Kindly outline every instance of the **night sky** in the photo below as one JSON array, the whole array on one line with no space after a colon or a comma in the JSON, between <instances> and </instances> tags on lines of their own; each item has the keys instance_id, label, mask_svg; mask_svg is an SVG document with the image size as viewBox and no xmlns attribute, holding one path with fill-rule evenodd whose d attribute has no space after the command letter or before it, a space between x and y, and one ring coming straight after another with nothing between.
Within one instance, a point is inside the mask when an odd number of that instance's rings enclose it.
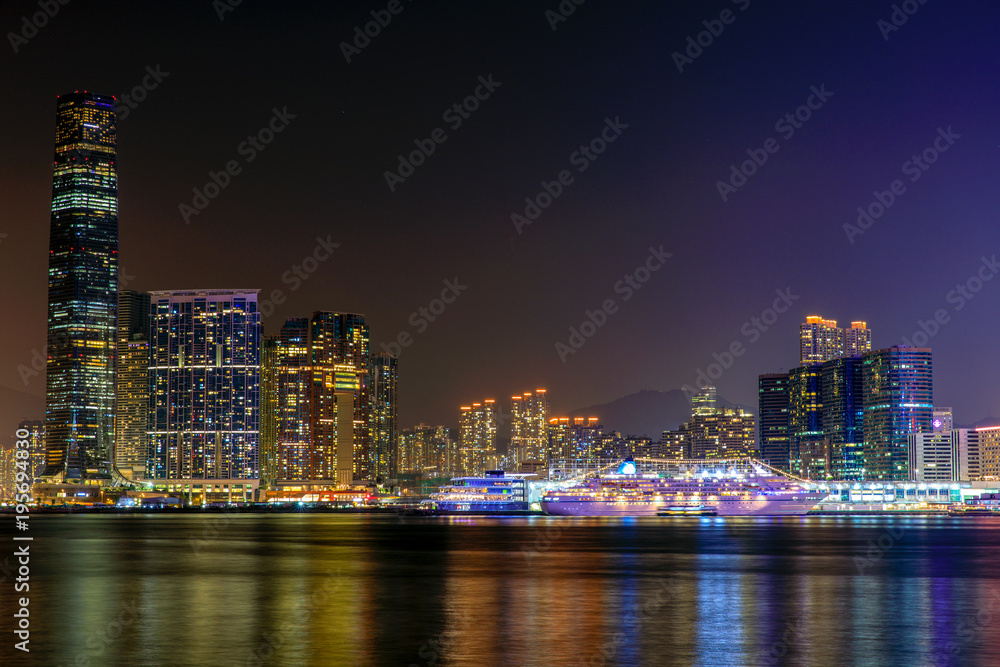
<instances>
[{"instance_id":1,"label":"night sky","mask_svg":"<svg viewBox=\"0 0 1000 667\"><path fill-rule=\"evenodd\" d=\"M688 384L736 342L744 351L716 381L722 397L756 407L756 375L798 365L798 326L808 314L870 323L876 349L899 343L943 311L933 338L935 404L954 406L956 424L1000 414L999 279L977 284L978 276L993 278L1000 249L998 2L909 0L892 23L893 2L585 2L552 28L559 2L401 3L398 15L386 14L387 2L281 3L246 0L219 18L221 3L69 2L15 52L9 33L23 31L22 17L39 12L36 2L9 0L0 4L4 144L0 170L0 273L4 319L0 349L0 426L6 444L19 418L43 418L44 377L19 375L45 343L47 253L56 95L78 89L121 95L148 83L119 124L121 274L130 289L257 288L286 298L265 320L265 332L274 334L286 318L326 309L365 313L374 351L408 333L412 342L400 351L400 427L422 422L457 425L459 405L547 387L556 412L606 402L641 389L675 389ZM187 223L179 208L232 160L240 172ZM578 350L560 356L556 345L610 299L610 313ZM384 174L438 131L433 153L391 189ZM374 10L392 18L363 48L343 53ZM878 199L893 203L865 229L844 230ZM243 143L273 122L281 129L261 151ZM548 205L528 224L514 224L512 214L526 216L526 197ZM730 171L755 155L762 164L742 183ZM339 245L325 262L311 262L319 238ZM443 311L432 302L455 280L462 288ZM602 135L612 141L591 159L578 151ZM770 318L778 291L790 291L788 311ZM637 291L627 287L625 275L648 279ZM971 300L952 290L972 279ZM751 321L762 316L773 322L764 332ZM471 113L451 109L470 96ZM441 312L425 324L420 307ZM543 182L560 195L547 201ZM740 185L720 193L719 180Z\"/></svg>"}]
</instances>

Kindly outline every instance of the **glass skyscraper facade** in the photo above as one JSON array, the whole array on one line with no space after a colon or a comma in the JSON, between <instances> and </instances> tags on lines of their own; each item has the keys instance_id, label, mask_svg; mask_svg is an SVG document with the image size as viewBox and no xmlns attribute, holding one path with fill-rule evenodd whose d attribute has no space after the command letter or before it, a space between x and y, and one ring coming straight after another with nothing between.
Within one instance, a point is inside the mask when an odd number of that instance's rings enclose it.
<instances>
[{"instance_id":1,"label":"glass skyscraper facade","mask_svg":"<svg viewBox=\"0 0 1000 667\"><path fill-rule=\"evenodd\" d=\"M785 373L760 375L758 379L759 396L759 442L760 458L772 466L787 471L789 464L789 375Z\"/></svg>"},{"instance_id":2,"label":"glass skyscraper facade","mask_svg":"<svg viewBox=\"0 0 1000 667\"><path fill-rule=\"evenodd\" d=\"M863 448L862 357L844 357L823 363L821 374L821 406L823 431L830 443L831 475L837 480L859 480L864 466Z\"/></svg>"},{"instance_id":3,"label":"glass skyscraper facade","mask_svg":"<svg viewBox=\"0 0 1000 667\"><path fill-rule=\"evenodd\" d=\"M257 290L207 290L203 291L151 291L150 348L150 404L147 474L154 479L250 479L259 477L259 437L261 325L257 304Z\"/></svg>"},{"instance_id":4,"label":"glass skyscraper facade","mask_svg":"<svg viewBox=\"0 0 1000 667\"><path fill-rule=\"evenodd\" d=\"M930 348L894 346L866 354L862 361L865 479L905 481L911 478L908 461L908 437L910 433L931 432L933 415L932 380L932 357Z\"/></svg>"},{"instance_id":5,"label":"glass skyscraper facade","mask_svg":"<svg viewBox=\"0 0 1000 667\"><path fill-rule=\"evenodd\" d=\"M371 356L370 380L372 405L370 421L372 472L375 481L381 483L398 477L398 360L395 356L384 353L378 353Z\"/></svg>"},{"instance_id":6,"label":"glass skyscraper facade","mask_svg":"<svg viewBox=\"0 0 1000 667\"><path fill-rule=\"evenodd\" d=\"M87 92L75 92L58 97L49 249L46 408L46 464L42 476L69 481L103 481L111 480L115 410L115 371L118 281L118 221L116 143L116 98Z\"/></svg>"}]
</instances>

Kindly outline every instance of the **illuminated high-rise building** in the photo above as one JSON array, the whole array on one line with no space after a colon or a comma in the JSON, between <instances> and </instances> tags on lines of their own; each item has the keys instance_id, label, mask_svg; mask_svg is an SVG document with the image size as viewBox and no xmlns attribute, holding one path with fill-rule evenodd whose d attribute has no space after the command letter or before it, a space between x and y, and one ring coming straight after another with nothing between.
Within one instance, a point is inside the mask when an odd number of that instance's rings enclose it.
<instances>
[{"instance_id":1,"label":"illuminated high-rise building","mask_svg":"<svg viewBox=\"0 0 1000 667\"><path fill-rule=\"evenodd\" d=\"M16 465L18 460L16 457L16 447L6 448L0 447L0 502L9 503L14 502L17 492L16 474L18 469Z\"/></svg>"},{"instance_id":2,"label":"illuminated high-rise building","mask_svg":"<svg viewBox=\"0 0 1000 667\"><path fill-rule=\"evenodd\" d=\"M118 313L115 430L115 464L119 472L128 479L138 479L145 476L147 453L147 438L149 407L149 338L150 294L123 289L118 295Z\"/></svg>"},{"instance_id":3,"label":"illuminated high-rise building","mask_svg":"<svg viewBox=\"0 0 1000 667\"><path fill-rule=\"evenodd\" d=\"M960 428L951 430L952 447L958 462L957 468L959 481L978 481L982 479L981 470L980 440L978 431L974 429Z\"/></svg>"},{"instance_id":4,"label":"illuminated high-rise building","mask_svg":"<svg viewBox=\"0 0 1000 667\"><path fill-rule=\"evenodd\" d=\"M1000 426L977 428L979 455L979 480L993 482L1000 481Z\"/></svg>"},{"instance_id":5,"label":"illuminated high-rise building","mask_svg":"<svg viewBox=\"0 0 1000 667\"><path fill-rule=\"evenodd\" d=\"M48 269L48 322L46 398L46 465L42 475L54 481L110 482L112 475L118 276L118 231L115 97L86 92L75 92L58 97Z\"/></svg>"},{"instance_id":6,"label":"illuminated high-rise building","mask_svg":"<svg viewBox=\"0 0 1000 667\"><path fill-rule=\"evenodd\" d=\"M717 390L715 386L706 386L691 396L692 416L705 416L713 414L717 408Z\"/></svg>"},{"instance_id":7,"label":"illuminated high-rise building","mask_svg":"<svg viewBox=\"0 0 1000 667\"><path fill-rule=\"evenodd\" d=\"M26 431L28 435L25 439L29 441L30 467L30 473L34 480L41 476L45 466L45 457L46 453L45 442L45 426L43 421L39 420L22 420L17 427L18 431Z\"/></svg>"},{"instance_id":8,"label":"illuminated high-rise building","mask_svg":"<svg viewBox=\"0 0 1000 667\"><path fill-rule=\"evenodd\" d=\"M571 459L590 460L598 457L602 449L602 436L603 428L598 417L555 417L549 419L548 431L549 443L548 448L552 459Z\"/></svg>"},{"instance_id":9,"label":"illuminated high-rise building","mask_svg":"<svg viewBox=\"0 0 1000 667\"><path fill-rule=\"evenodd\" d=\"M260 392L260 441L259 452L260 488L266 490L276 489L278 478L277 443L279 409L278 364L278 337L268 336L263 339L261 351Z\"/></svg>"},{"instance_id":10,"label":"illuminated high-rise building","mask_svg":"<svg viewBox=\"0 0 1000 667\"><path fill-rule=\"evenodd\" d=\"M371 410L370 419L371 449L371 469L374 480L379 483L398 478L398 472L398 396L398 360L396 356L384 353L376 353L371 356L370 377Z\"/></svg>"},{"instance_id":11,"label":"illuminated high-rise building","mask_svg":"<svg viewBox=\"0 0 1000 667\"><path fill-rule=\"evenodd\" d=\"M861 356L871 351L871 330L867 328L867 323L863 321L851 321L851 327L844 330L844 349L843 356L848 357Z\"/></svg>"},{"instance_id":12,"label":"illuminated high-rise building","mask_svg":"<svg viewBox=\"0 0 1000 667\"><path fill-rule=\"evenodd\" d=\"M830 462L829 442L824 435L822 417L822 365L813 364L792 369L789 374L789 469L794 474L813 478L807 471L821 469L828 470Z\"/></svg>"},{"instance_id":13,"label":"illuminated high-rise building","mask_svg":"<svg viewBox=\"0 0 1000 667\"><path fill-rule=\"evenodd\" d=\"M534 461L544 462L548 460L548 423L549 403L545 389L539 389L533 394L527 391L522 395L512 397L511 408L511 436L510 449L515 455L515 462Z\"/></svg>"},{"instance_id":14,"label":"illuminated high-rise building","mask_svg":"<svg viewBox=\"0 0 1000 667\"><path fill-rule=\"evenodd\" d=\"M308 361L311 373L309 392L310 464L308 480L335 480L339 486L347 486L358 480L375 480L370 435L371 416L369 331L362 314L328 312L314 312L309 322Z\"/></svg>"},{"instance_id":15,"label":"illuminated high-rise building","mask_svg":"<svg viewBox=\"0 0 1000 667\"><path fill-rule=\"evenodd\" d=\"M452 441L449 429L444 426L430 426L420 424L413 428L402 429L398 437L398 471L403 472L423 472L425 477L444 476L452 474L448 459Z\"/></svg>"},{"instance_id":16,"label":"illuminated high-rise building","mask_svg":"<svg viewBox=\"0 0 1000 667\"><path fill-rule=\"evenodd\" d=\"M800 365L807 365L819 363L846 356L859 356L871 352L871 332L865 321L853 321L849 329L838 328L836 320L827 320L819 316L808 316L805 323L800 325Z\"/></svg>"},{"instance_id":17,"label":"illuminated high-rise building","mask_svg":"<svg viewBox=\"0 0 1000 667\"><path fill-rule=\"evenodd\" d=\"M931 349L903 346L894 346L871 352L862 359L864 455L865 479L905 481L910 479L908 435L932 430L933 405Z\"/></svg>"},{"instance_id":18,"label":"illuminated high-rise building","mask_svg":"<svg viewBox=\"0 0 1000 667\"><path fill-rule=\"evenodd\" d=\"M186 291L151 291L150 356L150 408L147 474L153 479L251 479L259 476L259 440L261 316L257 308L257 290L220 290Z\"/></svg>"},{"instance_id":19,"label":"illuminated high-rise building","mask_svg":"<svg viewBox=\"0 0 1000 667\"><path fill-rule=\"evenodd\" d=\"M790 451L789 428L789 373L759 375L758 381L759 416L759 446L760 458L773 467L786 471L789 470Z\"/></svg>"},{"instance_id":20,"label":"illuminated high-rise building","mask_svg":"<svg viewBox=\"0 0 1000 667\"><path fill-rule=\"evenodd\" d=\"M480 475L491 469L495 469L498 459L496 445L498 414L494 399L487 399L482 403L474 403L470 406L461 406L460 421L459 469L452 474L465 475Z\"/></svg>"},{"instance_id":21,"label":"illuminated high-rise building","mask_svg":"<svg viewBox=\"0 0 1000 667\"><path fill-rule=\"evenodd\" d=\"M837 480L859 480L864 467L863 446L863 404L862 357L844 357L826 362L821 366L820 389L821 417L820 421L825 439L829 441L830 475Z\"/></svg>"},{"instance_id":22,"label":"illuminated high-rise building","mask_svg":"<svg viewBox=\"0 0 1000 667\"><path fill-rule=\"evenodd\" d=\"M282 480L298 480L323 479L312 475L311 443L312 439L310 398L312 382L309 349L309 318L288 318L270 345L275 349L265 348L269 361L273 361L275 370L267 372L267 380L274 383L274 387L261 385L266 394L262 397L274 403L268 406L275 419L273 453L269 453L267 460L268 470L265 476L269 484ZM336 469L334 465L329 464L327 474Z\"/></svg>"},{"instance_id":23,"label":"illuminated high-rise building","mask_svg":"<svg viewBox=\"0 0 1000 667\"><path fill-rule=\"evenodd\" d=\"M755 416L739 408L726 408L716 409L712 414L693 416L690 422L681 425L678 431L687 457L694 459L729 459L756 456L755 446Z\"/></svg>"}]
</instances>

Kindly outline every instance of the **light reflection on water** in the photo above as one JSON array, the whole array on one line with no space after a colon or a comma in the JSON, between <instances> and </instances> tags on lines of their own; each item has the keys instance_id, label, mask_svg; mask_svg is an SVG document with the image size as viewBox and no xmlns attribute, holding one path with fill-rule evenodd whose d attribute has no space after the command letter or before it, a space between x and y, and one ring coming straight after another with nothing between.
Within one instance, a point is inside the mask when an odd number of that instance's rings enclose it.
<instances>
[{"instance_id":1,"label":"light reflection on water","mask_svg":"<svg viewBox=\"0 0 1000 667\"><path fill-rule=\"evenodd\" d=\"M402 665L493 665L1000 665L1000 520L982 519L864 517L576 519L570 518L421 518L330 514L239 515L185 514L37 516L31 518L31 655L15 652L7 639L0 650L3 665ZM15 595L9 580L0 586L3 610L13 608Z\"/></svg>"}]
</instances>

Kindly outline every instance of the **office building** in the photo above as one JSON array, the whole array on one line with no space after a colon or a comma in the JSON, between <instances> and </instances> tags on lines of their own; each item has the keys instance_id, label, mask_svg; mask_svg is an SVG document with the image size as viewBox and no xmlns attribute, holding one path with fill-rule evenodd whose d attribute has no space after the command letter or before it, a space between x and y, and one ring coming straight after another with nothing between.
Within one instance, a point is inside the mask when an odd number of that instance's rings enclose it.
<instances>
[{"instance_id":1,"label":"office building","mask_svg":"<svg viewBox=\"0 0 1000 667\"><path fill-rule=\"evenodd\" d=\"M527 461L544 462L548 460L548 424L549 404L546 389L537 389L535 393L526 392L519 396L513 396L511 404L511 435L510 450L514 455L517 464Z\"/></svg>"},{"instance_id":2,"label":"office building","mask_svg":"<svg viewBox=\"0 0 1000 667\"><path fill-rule=\"evenodd\" d=\"M905 481L910 479L908 436L912 433L932 432L933 410L932 373L932 355L930 349L904 346L894 346L869 353L862 358L864 455L865 479Z\"/></svg>"},{"instance_id":3,"label":"office building","mask_svg":"<svg viewBox=\"0 0 1000 667\"><path fill-rule=\"evenodd\" d=\"M978 430L961 428L951 430L952 447L957 456L958 464L958 480L963 481L980 481L982 477L980 461L980 440Z\"/></svg>"},{"instance_id":4,"label":"office building","mask_svg":"<svg viewBox=\"0 0 1000 667\"><path fill-rule=\"evenodd\" d=\"M149 340L150 294L123 289L118 296L117 363L115 392L116 396L115 423L115 465L124 478L132 480L143 478L146 473L148 417L149 413L149 376L150 354Z\"/></svg>"},{"instance_id":5,"label":"office building","mask_svg":"<svg viewBox=\"0 0 1000 667\"><path fill-rule=\"evenodd\" d=\"M1000 481L1000 426L984 427L976 429L979 441L979 480L984 481Z\"/></svg>"},{"instance_id":6,"label":"office building","mask_svg":"<svg viewBox=\"0 0 1000 667\"><path fill-rule=\"evenodd\" d=\"M691 396L692 416L705 416L713 414L717 408L717 390L715 386L706 386Z\"/></svg>"},{"instance_id":7,"label":"office building","mask_svg":"<svg viewBox=\"0 0 1000 667\"><path fill-rule=\"evenodd\" d=\"M822 379L822 363L814 363L793 369L789 373L789 469L792 474L812 479L818 470L830 471L830 443L823 430Z\"/></svg>"},{"instance_id":8,"label":"office building","mask_svg":"<svg viewBox=\"0 0 1000 667\"><path fill-rule=\"evenodd\" d=\"M371 444L371 468L374 479L378 484L398 478L398 396L398 357L384 353L371 354L370 378L371 384L371 413L370 422Z\"/></svg>"},{"instance_id":9,"label":"office building","mask_svg":"<svg viewBox=\"0 0 1000 667\"><path fill-rule=\"evenodd\" d=\"M790 456L789 423L789 373L784 373L760 375L758 379L759 399L759 449L761 459L770 465L788 472Z\"/></svg>"},{"instance_id":10,"label":"office building","mask_svg":"<svg viewBox=\"0 0 1000 667\"><path fill-rule=\"evenodd\" d=\"M864 467L863 448L863 390L861 366L861 357L845 357L822 363L820 374L820 423L824 438L829 442L829 475L838 480L861 480L861 471Z\"/></svg>"},{"instance_id":11,"label":"office building","mask_svg":"<svg viewBox=\"0 0 1000 667\"><path fill-rule=\"evenodd\" d=\"M487 399L482 403L474 403L470 406L462 406L460 410L459 455L457 470L453 469L452 473L458 475L480 475L496 467L498 460L496 447L497 427L497 408L494 399Z\"/></svg>"},{"instance_id":12,"label":"office building","mask_svg":"<svg viewBox=\"0 0 1000 667\"><path fill-rule=\"evenodd\" d=\"M46 395L46 465L42 475L54 482L88 482L102 484L112 481L118 277L118 224L116 148L116 98L87 92L75 92L58 97L48 267L48 317Z\"/></svg>"},{"instance_id":13,"label":"office building","mask_svg":"<svg viewBox=\"0 0 1000 667\"><path fill-rule=\"evenodd\" d=\"M933 409L932 422L932 430L936 432L953 430L953 411L951 407L936 407Z\"/></svg>"},{"instance_id":14,"label":"office building","mask_svg":"<svg viewBox=\"0 0 1000 667\"><path fill-rule=\"evenodd\" d=\"M959 452L957 447L953 447L953 440L949 432L937 431L939 432L912 433L908 436L909 458L908 464L912 480L921 483L958 481L960 465L958 459Z\"/></svg>"},{"instance_id":15,"label":"office building","mask_svg":"<svg viewBox=\"0 0 1000 667\"><path fill-rule=\"evenodd\" d=\"M147 476L159 480L253 479L259 476L259 435L261 326L257 303L258 290L151 291L150 356L150 404Z\"/></svg>"}]
</instances>

